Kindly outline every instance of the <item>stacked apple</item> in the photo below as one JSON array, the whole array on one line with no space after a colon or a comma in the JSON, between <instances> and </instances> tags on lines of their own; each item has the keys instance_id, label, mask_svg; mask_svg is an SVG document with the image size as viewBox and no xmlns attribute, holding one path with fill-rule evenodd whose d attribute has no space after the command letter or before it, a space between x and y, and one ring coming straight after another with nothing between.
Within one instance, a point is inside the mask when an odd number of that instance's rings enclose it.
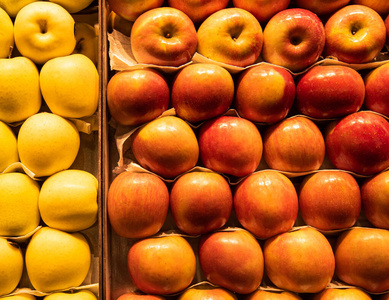
<instances>
[{"instance_id":1,"label":"stacked apple","mask_svg":"<svg viewBox=\"0 0 389 300\"><path fill-rule=\"evenodd\" d=\"M364 298L371 299L372 294L389 292L388 212L389 140L387 71L389 66L385 52L389 7L386 1L311 0L279 1L141 1L107 0L111 27L126 34L136 63L125 70L115 70L107 85L107 104L117 136L119 159L107 196L107 213L112 231L107 237L115 253L109 260L111 270L120 271L121 279L112 278L106 294L112 299L165 298L176 295L182 300L193 297L239 299L274 299L282 293L288 299ZM122 271L125 258L128 270ZM203 281L209 284L194 285Z\"/></svg>"},{"instance_id":2,"label":"stacked apple","mask_svg":"<svg viewBox=\"0 0 389 300\"><path fill-rule=\"evenodd\" d=\"M99 237L93 228L97 221L99 184L95 167L90 169L80 156L85 150L85 140L83 131L91 136L96 134L86 130L90 127L90 120L97 117L99 94L99 75L96 66L98 59L96 31L92 25L83 21L76 22L73 13L80 12L92 4L92 0L74 1L0 1L0 113L0 245L0 296L9 299L37 299L37 294L45 299L97 299L96 291L81 287L92 280L88 278L93 270L93 246L91 240ZM97 151L97 144L93 138L88 146ZM74 288L81 289L70 292Z\"/></svg>"}]
</instances>

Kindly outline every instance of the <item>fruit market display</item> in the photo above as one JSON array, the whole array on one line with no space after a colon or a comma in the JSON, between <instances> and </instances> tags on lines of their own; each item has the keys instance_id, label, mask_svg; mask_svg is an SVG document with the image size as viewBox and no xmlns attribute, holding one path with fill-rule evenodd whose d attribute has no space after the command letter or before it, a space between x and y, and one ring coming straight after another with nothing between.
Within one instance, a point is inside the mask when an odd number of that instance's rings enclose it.
<instances>
[{"instance_id":1,"label":"fruit market display","mask_svg":"<svg viewBox=\"0 0 389 300\"><path fill-rule=\"evenodd\" d=\"M99 299L99 208L100 180L99 133L100 111L98 36L97 2L90 0L14 1L0 0L0 195L0 298L5 299L86 299Z\"/></svg>"}]
</instances>

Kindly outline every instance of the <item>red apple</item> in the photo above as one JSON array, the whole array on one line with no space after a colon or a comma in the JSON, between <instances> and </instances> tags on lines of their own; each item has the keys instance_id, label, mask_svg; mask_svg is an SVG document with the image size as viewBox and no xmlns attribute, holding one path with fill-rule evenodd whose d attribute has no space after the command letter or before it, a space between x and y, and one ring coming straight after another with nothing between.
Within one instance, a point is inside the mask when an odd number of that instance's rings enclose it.
<instances>
[{"instance_id":1,"label":"red apple","mask_svg":"<svg viewBox=\"0 0 389 300\"><path fill-rule=\"evenodd\" d=\"M230 216L232 210L233 200L231 189L226 179L218 173L210 172L190 172L183 175L176 180L171 188L170 197L170 206L173 218L178 228L184 232L191 235L199 235L219 229L224 226Z\"/></svg>"},{"instance_id":2,"label":"red apple","mask_svg":"<svg viewBox=\"0 0 389 300\"><path fill-rule=\"evenodd\" d=\"M265 241L264 248L264 253L265 271L271 281L279 288L298 293L315 293L324 289L331 281L334 273L335 265L334 255L330 244L324 235L317 230L309 227L304 227L299 229L280 234Z\"/></svg>"},{"instance_id":3,"label":"red apple","mask_svg":"<svg viewBox=\"0 0 389 300\"><path fill-rule=\"evenodd\" d=\"M166 184L158 177L152 174L146 173L139 173L126 171L119 174L112 182L109 188L107 200L107 208L109 220L112 228L119 236L130 238L142 238L150 236L157 233L162 227L165 221L168 212L169 204L169 193Z\"/></svg>"},{"instance_id":4,"label":"red apple","mask_svg":"<svg viewBox=\"0 0 389 300\"><path fill-rule=\"evenodd\" d=\"M370 300L372 299L370 295L362 290L358 288L349 288L342 287L338 288L327 288L325 289L321 292L314 294L311 299L314 300L329 300L338 299L359 300Z\"/></svg>"},{"instance_id":5,"label":"red apple","mask_svg":"<svg viewBox=\"0 0 389 300\"><path fill-rule=\"evenodd\" d=\"M190 122L194 123L216 117L226 112L229 108L233 101L235 88L233 79L230 73L222 67L215 64L199 63L189 65L182 69L175 77L172 86L171 97L172 105L178 116Z\"/></svg>"},{"instance_id":6,"label":"red apple","mask_svg":"<svg viewBox=\"0 0 389 300\"><path fill-rule=\"evenodd\" d=\"M195 24L199 24L205 20L209 16L215 12L220 10L226 8L230 0L188 0L184 1L180 0L168 0L169 6L178 9L182 11L190 17Z\"/></svg>"},{"instance_id":7,"label":"red apple","mask_svg":"<svg viewBox=\"0 0 389 300\"><path fill-rule=\"evenodd\" d=\"M380 293L389 290L389 252L388 248L389 240L389 231L383 229L356 227L342 233L338 238L335 247L335 251L336 269L335 274L340 280L348 284L363 288L368 292L375 293Z\"/></svg>"},{"instance_id":8,"label":"red apple","mask_svg":"<svg viewBox=\"0 0 389 300\"><path fill-rule=\"evenodd\" d=\"M129 272L132 281L138 289L147 294L166 295L180 292L189 286L194 278L196 271L196 257L192 248L188 241L182 237L177 235L164 236L152 238L148 238L135 242L129 250L127 259Z\"/></svg>"},{"instance_id":9,"label":"red apple","mask_svg":"<svg viewBox=\"0 0 389 300\"><path fill-rule=\"evenodd\" d=\"M330 125L325 139L326 143L327 155L332 164L337 168L368 176L379 172L389 167L389 122L384 118L374 113L366 111L362 111L351 114Z\"/></svg>"},{"instance_id":10,"label":"red apple","mask_svg":"<svg viewBox=\"0 0 389 300\"><path fill-rule=\"evenodd\" d=\"M290 3L290 0L281 0L277 1L269 0L232 0L233 6L244 9L248 11L254 15L261 24L265 24L269 19L277 13L283 10L287 9Z\"/></svg>"},{"instance_id":11,"label":"red apple","mask_svg":"<svg viewBox=\"0 0 389 300\"><path fill-rule=\"evenodd\" d=\"M365 95L365 86L362 76L355 70L349 67L341 65L334 65L322 66L318 65L310 69L299 78L296 87L296 104L297 108L302 114L319 119L340 117L358 111L361 107L364 101Z\"/></svg>"},{"instance_id":12,"label":"red apple","mask_svg":"<svg viewBox=\"0 0 389 300\"><path fill-rule=\"evenodd\" d=\"M198 43L197 52L206 57L215 61L240 67L245 67L254 63L258 58L262 50L263 38L262 28L259 22L252 14L245 10L234 7L219 10L208 17L200 26L197 31Z\"/></svg>"},{"instance_id":13,"label":"red apple","mask_svg":"<svg viewBox=\"0 0 389 300\"><path fill-rule=\"evenodd\" d=\"M366 91L366 96L364 102L365 106L370 110L377 112L389 117L389 91L388 87L389 81L389 62L384 64L372 70L367 74L365 75L364 79Z\"/></svg>"},{"instance_id":14,"label":"red apple","mask_svg":"<svg viewBox=\"0 0 389 300\"><path fill-rule=\"evenodd\" d=\"M116 300L165 300L166 298L162 296L154 295L139 294L131 293L125 293L118 297Z\"/></svg>"},{"instance_id":15,"label":"red apple","mask_svg":"<svg viewBox=\"0 0 389 300\"><path fill-rule=\"evenodd\" d=\"M296 221L298 210L298 197L293 183L285 175L273 170L264 170L252 174L241 181L236 188L234 194L234 207L236 214L238 220L244 228L248 230L260 239L266 239L280 233L285 232L291 229Z\"/></svg>"},{"instance_id":16,"label":"red apple","mask_svg":"<svg viewBox=\"0 0 389 300\"><path fill-rule=\"evenodd\" d=\"M297 6L302 8L307 9L318 15L328 15L333 13L346 5L351 1L349 0L296 0L296 4Z\"/></svg>"},{"instance_id":17,"label":"red apple","mask_svg":"<svg viewBox=\"0 0 389 300\"><path fill-rule=\"evenodd\" d=\"M287 291L267 290L258 290L243 298L246 300L302 300L302 298L298 295L294 293Z\"/></svg>"},{"instance_id":18,"label":"red apple","mask_svg":"<svg viewBox=\"0 0 389 300\"><path fill-rule=\"evenodd\" d=\"M170 90L167 82L163 74L150 68L143 69L119 71L111 77L107 85L107 104L111 115L119 124L131 126L136 126L150 121L161 115L169 107L170 95Z\"/></svg>"},{"instance_id":19,"label":"red apple","mask_svg":"<svg viewBox=\"0 0 389 300\"><path fill-rule=\"evenodd\" d=\"M199 260L202 271L207 280L213 284L227 289L240 294L247 294L256 290L259 286L263 277L263 269L264 265L262 249L257 240L248 232L242 229L233 231L221 231L203 235L200 240L199 249Z\"/></svg>"},{"instance_id":20,"label":"red apple","mask_svg":"<svg viewBox=\"0 0 389 300\"><path fill-rule=\"evenodd\" d=\"M320 130L316 124L307 118L300 116L290 117L266 128L263 137L263 154L266 162L270 168L282 171L293 172L300 172L313 171L319 169L324 160L325 154L325 146L324 139Z\"/></svg>"},{"instance_id":21,"label":"red apple","mask_svg":"<svg viewBox=\"0 0 389 300\"><path fill-rule=\"evenodd\" d=\"M169 7L159 7L147 11L138 17L133 24L131 32L131 46L134 57L138 63L159 65L164 66L180 66L190 61L196 50L197 44L197 36L196 29L191 19L185 14L177 9Z\"/></svg>"},{"instance_id":22,"label":"red apple","mask_svg":"<svg viewBox=\"0 0 389 300\"><path fill-rule=\"evenodd\" d=\"M359 186L355 178L348 173L337 170L325 170L310 175L304 178L299 190L299 206L301 215L306 224L321 230L332 230L349 228L355 224L360 214L361 208L361 194Z\"/></svg>"},{"instance_id":23,"label":"red apple","mask_svg":"<svg viewBox=\"0 0 389 300\"><path fill-rule=\"evenodd\" d=\"M173 178L191 169L196 165L199 155L199 148L196 136L191 127L186 122L179 118L174 116L165 116L154 120L148 123L136 131L131 138L131 146L133 154L136 160L141 166L166 178Z\"/></svg>"},{"instance_id":24,"label":"red apple","mask_svg":"<svg viewBox=\"0 0 389 300\"><path fill-rule=\"evenodd\" d=\"M389 15L385 18L384 22L386 29L386 44L388 47L389 43Z\"/></svg>"},{"instance_id":25,"label":"red apple","mask_svg":"<svg viewBox=\"0 0 389 300\"><path fill-rule=\"evenodd\" d=\"M291 8L279 12L271 18L265 27L263 34L264 43L263 44L262 56L264 60L270 63L282 66L287 68L294 72L301 71L313 64L318 60L324 48L325 38L324 27L322 22L317 15L308 10L299 8Z\"/></svg>"},{"instance_id":26,"label":"red apple","mask_svg":"<svg viewBox=\"0 0 389 300\"><path fill-rule=\"evenodd\" d=\"M236 300L238 299L236 295L230 291L226 289L218 287L212 286L197 285L186 290L178 296L178 300L192 300L196 299L221 300Z\"/></svg>"},{"instance_id":27,"label":"red apple","mask_svg":"<svg viewBox=\"0 0 389 300\"><path fill-rule=\"evenodd\" d=\"M162 0L107 0L109 7L109 9L113 11L118 15L123 18L129 21L135 21L138 16L147 11L154 8L161 7L164 1Z\"/></svg>"},{"instance_id":28,"label":"red apple","mask_svg":"<svg viewBox=\"0 0 389 300\"><path fill-rule=\"evenodd\" d=\"M366 6L360 5L347 5L334 13L328 20L325 25L325 32L326 36L324 54L327 56L332 56L343 62L354 64L366 63L372 61L380 52L385 45L386 35L386 30L384 22L380 15L372 9Z\"/></svg>"},{"instance_id":29,"label":"red apple","mask_svg":"<svg viewBox=\"0 0 389 300\"><path fill-rule=\"evenodd\" d=\"M361 187L362 209L367 219L376 227L385 229L389 229L389 171L386 171L369 178L364 181Z\"/></svg>"},{"instance_id":30,"label":"red apple","mask_svg":"<svg viewBox=\"0 0 389 300\"><path fill-rule=\"evenodd\" d=\"M389 3L388 1L376 0L353 0L352 2L355 4L363 5L369 7L374 10L382 16L386 16L389 12Z\"/></svg>"},{"instance_id":31,"label":"red apple","mask_svg":"<svg viewBox=\"0 0 389 300\"><path fill-rule=\"evenodd\" d=\"M262 64L247 69L241 73L236 84L235 107L240 116L255 122L272 123L277 122L285 118L291 109L295 96L295 83L292 74L284 68L267 64Z\"/></svg>"},{"instance_id":32,"label":"red apple","mask_svg":"<svg viewBox=\"0 0 389 300\"><path fill-rule=\"evenodd\" d=\"M204 166L216 172L232 175L238 177L242 177L255 171L261 160L263 148L261 135L258 129L253 123L246 119L233 116L222 116L215 119L207 121L200 127L199 136L200 157Z\"/></svg>"}]
</instances>

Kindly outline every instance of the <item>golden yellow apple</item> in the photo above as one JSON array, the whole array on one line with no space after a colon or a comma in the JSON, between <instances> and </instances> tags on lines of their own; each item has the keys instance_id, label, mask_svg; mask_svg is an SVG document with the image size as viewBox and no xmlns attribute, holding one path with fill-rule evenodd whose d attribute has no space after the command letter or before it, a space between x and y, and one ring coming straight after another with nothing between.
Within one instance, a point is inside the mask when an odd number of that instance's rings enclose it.
<instances>
[{"instance_id":1,"label":"golden yellow apple","mask_svg":"<svg viewBox=\"0 0 389 300\"><path fill-rule=\"evenodd\" d=\"M20 9L30 3L38 1L36 0L0 0L0 7L4 9L8 14L11 18L15 18Z\"/></svg>"},{"instance_id":2,"label":"golden yellow apple","mask_svg":"<svg viewBox=\"0 0 389 300\"><path fill-rule=\"evenodd\" d=\"M97 300L97 298L94 293L88 290L79 290L81 291L71 292L55 292L51 294L44 297L43 300Z\"/></svg>"},{"instance_id":3,"label":"golden yellow apple","mask_svg":"<svg viewBox=\"0 0 389 300\"><path fill-rule=\"evenodd\" d=\"M22 275L24 262L23 257L22 251L18 244L11 242L4 238L0 237L0 284L0 295L5 295L11 293L18 285L20 281Z\"/></svg>"},{"instance_id":4,"label":"golden yellow apple","mask_svg":"<svg viewBox=\"0 0 389 300\"><path fill-rule=\"evenodd\" d=\"M9 56L11 52L14 45L13 23L11 19L5 10L0 7L0 33L1 31L0 38L0 58L5 58Z\"/></svg>"},{"instance_id":5,"label":"golden yellow apple","mask_svg":"<svg viewBox=\"0 0 389 300\"><path fill-rule=\"evenodd\" d=\"M15 134L9 126L5 122L0 121L0 158L1 156L0 165L0 172L2 172L10 165L15 162L19 161L17 146L17 140Z\"/></svg>"},{"instance_id":6,"label":"golden yellow apple","mask_svg":"<svg viewBox=\"0 0 389 300\"><path fill-rule=\"evenodd\" d=\"M75 13L79 12L84 9L88 7L93 1L94 0L76 0L78 1L70 0L49 0L50 2L58 4L65 8L69 13Z\"/></svg>"},{"instance_id":7,"label":"golden yellow apple","mask_svg":"<svg viewBox=\"0 0 389 300\"><path fill-rule=\"evenodd\" d=\"M80 53L78 54L83 54L89 58L96 66L98 58L98 35L95 28L91 25L85 22L76 22L75 27L76 45L74 49L73 54Z\"/></svg>"}]
</instances>

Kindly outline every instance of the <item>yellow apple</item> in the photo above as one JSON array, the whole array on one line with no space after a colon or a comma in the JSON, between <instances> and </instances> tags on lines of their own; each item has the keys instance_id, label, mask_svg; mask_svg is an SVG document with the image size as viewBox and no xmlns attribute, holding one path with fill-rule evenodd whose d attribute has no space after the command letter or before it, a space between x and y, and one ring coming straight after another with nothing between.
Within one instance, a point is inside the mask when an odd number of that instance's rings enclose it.
<instances>
[{"instance_id":1,"label":"yellow apple","mask_svg":"<svg viewBox=\"0 0 389 300\"><path fill-rule=\"evenodd\" d=\"M40 85L42 96L52 113L59 115L66 118L80 118L90 116L97 110L99 95L99 75L96 67L92 61L86 56L82 54L72 54L67 56L57 57L46 62L42 67L40 73Z\"/></svg>"},{"instance_id":2,"label":"yellow apple","mask_svg":"<svg viewBox=\"0 0 389 300\"><path fill-rule=\"evenodd\" d=\"M9 56L14 45L13 23L11 19L5 10L0 7L0 58L4 58L9 57Z\"/></svg>"},{"instance_id":3,"label":"yellow apple","mask_svg":"<svg viewBox=\"0 0 389 300\"><path fill-rule=\"evenodd\" d=\"M55 292L51 294L44 297L43 300L97 300L97 298L94 293L88 290L79 290L81 291L71 292Z\"/></svg>"},{"instance_id":4,"label":"yellow apple","mask_svg":"<svg viewBox=\"0 0 389 300\"><path fill-rule=\"evenodd\" d=\"M42 112L32 116L25 121L20 128L18 136L18 146L20 161L23 164L38 177L45 176L49 176L59 171L67 169L72 165L78 153L80 145L80 136L78 131L74 124L68 120L52 113Z\"/></svg>"},{"instance_id":5,"label":"yellow apple","mask_svg":"<svg viewBox=\"0 0 389 300\"><path fill-rule=\"evenodd\" d=\"M37 299L34 295L25 293L27 294L16 294L9 296L3 297L2 300L31 300L35 300Z\"/></svg>"},{"instance_id":6,"label":"yellow apple","mask_svg":"<svg viewBox=\"0 0 389 300\"><path fill-rule=\"evenodd\" d=\"M65 170L57 173L46 179L42 185L39 197L39 210L43 221L50 227L70 232L79 231L89 228L96 222L98 210L97 198L98 186L98 182L95 176L88 172L81 170Z\"/></svg>"},{"instance_id":7,"label":"yellow apple","mask_svg":"<svg viewBox=\"0 0 389 300\"><path fill-rule=\"evenodd\" d=\"M11 18L15 18L20 9L30 3L38 1L36 0L0 0L0 7L4 9Z\"/></svg>"},{"instance_id":8,"label":"yellow apple","mask_svg":"<svg viewBox=\"0 0 389 300\"><path fill-rule=\"evenodd\" d=\"M74 49L73 54L80 53L78 54L83 54L89 58L96 66L98 58L98 36L94 27L86 22L76 22L75 27L76 45Z\"/></svg>"},{"instance_id":9,"label":"yellow apple","mask_svg":"<svg viewBox=\"0 0 389 300\"><path fill-rule=\"evenodd\" d=\"M75 48L76 42L74 31L74 26L75 22L71 14L64 8L57 4L46 1L36 1L25 6L20 10L15 18L14 25L14 32L15 44L22 56L28 57L37 64L43 64L47 61L52 58L71 54Z\"/></svg>"},{"instance_id":10,"label":"yellow apple","mask_svg":"<svg viewBox=\"0 0 389 300\"><path fill-rule=\"evenodd\" d=\"M78 1L72 0L49 0L50 2L58 4L65 8L69 13L75 13L79 12L84 9L88 7L93 1L94 0L76 0Z\"/></svg>"},{"instance_id":11,"label":"yellow apple","mask_svg":"<svg viewBox=\"0 0 389 300\"><path fill-rule=\"evenodd\" d=\"M24 264L22 251L18 244L10 242L7 239L0 237L0 284L0 295L5 295L11 293L18 285L22 276L23 268Z\"/></svg>"},{"instance_id":12,"label":"yellow apple","mask_svg":"<svg viewBox=\"0 0 389 300\"><path fill-rule=\"evenodd\" d=\"M17 140L15 134L9 126L5 122L0 121L0 158L1 156L0 165L0 172L2 172L10 165L15 162L19 161L17 146Z\"/></svg>"},{"instance_id":13,"label":"yellow apple","mask_svg":"<svg viewBox=\"0 0 389 300\"><path fill-rule=\"evenodd\" d=\"M39 72L35 64L30 59L19 56L21 57L7 58L0 59L0 91L0 120L9 123L22 121L36 113L40 110L42 100L39 83Z\"/></svg>"},{"instance_id":14,"label":"yellow apple","mask_svg":"<svg viewBox=\"0 0 389 300\"><path fill-rule=\"evenodd\" d=\"M116 30L123 34L127 36L130 36L133 23L133 21L130 21L123 18L113 11L111 11L108 16L108 23L107 21L108 31L110 33L114 30Z\"/></svg>"},{"instance_id":15,"label":"yellow apple","mask_svg":"<svg viewBox=\"0 0 389 300\"><path fill-rule=\"evenodd\" d=\"M48 227L41 227L32 237L27 246L25 257L25 261L27 273L33 287L42 292L48 292L80 286L83 282L88 274L91 262L91 251L87 239L80 233L69 233Z\"/></svg>"},{"instance_id":16,"label":"yellow apple","mask_svg":"<svg viewBox=\"0 0 389 300\"><path fill-rule=\"evenodd\" d=\"M38 183L25 174L16 172L9 173L0 174L0 236L19 236L24 235L34 230L39 224L40 220L40 216L38 207L39 187Z\"/></svg>"}]
</instances>

